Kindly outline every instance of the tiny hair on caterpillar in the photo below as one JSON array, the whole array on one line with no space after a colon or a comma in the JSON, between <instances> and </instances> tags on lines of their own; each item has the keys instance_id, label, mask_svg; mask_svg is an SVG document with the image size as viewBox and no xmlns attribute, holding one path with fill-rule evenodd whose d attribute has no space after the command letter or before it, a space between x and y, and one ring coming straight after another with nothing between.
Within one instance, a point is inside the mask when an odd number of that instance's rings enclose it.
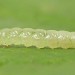
<instances>
[{"instance_id":1,"label":"tiny hair on caterpillar","mask_svg":"<svg viewBox=\"0 0 75 75\"><path fill-rule=\"evenodd\" d=\"M34 46L38 48L42 48L46 47L54 49L55 48L62 48L66 49L71 48L75 48L75 32L71 32L62 30L63 31L49 30L39 29L25 28L3 28L5 29L0 29L0 45L8 46L15 45L24 45L26 47Z\"/></svg>"}]
</instances>

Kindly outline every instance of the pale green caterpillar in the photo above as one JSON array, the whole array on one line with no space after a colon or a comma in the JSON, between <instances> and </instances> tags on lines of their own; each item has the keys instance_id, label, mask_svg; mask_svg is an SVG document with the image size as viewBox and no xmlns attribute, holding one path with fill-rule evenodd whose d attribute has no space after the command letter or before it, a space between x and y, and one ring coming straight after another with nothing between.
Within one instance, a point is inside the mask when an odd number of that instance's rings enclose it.
<instances>
[{"instance_id":1,"label":"pale green caterpillar","mask_svg":"<svg viewBox=\"0 0 75 75\"><path fill-rule=\"evenodd\" d=\"M14 28L10 29L6 28L7 29L1 29L0 32L0 45L6 45L4 46L15 45L23 45L27 47L34 46L38 48L42 48L47 47L54 49L52 48L66 48L64 49L71 48L75 48L75 32L62 31L50 30L37 29L27 28L21 29L23 28Z\"/></svg>"}]
</instances>

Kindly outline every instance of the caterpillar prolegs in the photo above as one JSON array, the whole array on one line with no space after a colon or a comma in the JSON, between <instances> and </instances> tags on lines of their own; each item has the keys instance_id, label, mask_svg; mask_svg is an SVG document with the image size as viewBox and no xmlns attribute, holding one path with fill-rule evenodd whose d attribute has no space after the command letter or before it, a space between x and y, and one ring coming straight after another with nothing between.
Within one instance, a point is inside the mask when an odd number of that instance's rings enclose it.
<instances>
[{"instance_id":1,"label":"caterpillar prolegs","mask_svg":"<svg viewBox=\"0 0 75 75\"><path fill-rule=\"evenodd\" d=\"M23 45L27 47L34 46L38 48L42 48L46 47L53 48L66 48L64 49L71 48L75 48L75 32L62 31L50 30L37 29L27 28L22 28L24 29L20 28L14 28L10 29L8 28L4 28L6 29L1 29L0 32L0 45L6 45L4 46L15 45Z\"/></svg>"}]
</instances>

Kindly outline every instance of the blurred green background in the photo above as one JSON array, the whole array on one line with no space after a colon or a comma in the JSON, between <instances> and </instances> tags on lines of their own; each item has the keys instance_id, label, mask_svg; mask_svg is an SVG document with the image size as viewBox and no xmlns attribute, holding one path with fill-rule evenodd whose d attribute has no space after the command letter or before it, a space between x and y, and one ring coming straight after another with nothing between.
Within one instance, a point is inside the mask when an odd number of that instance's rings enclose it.
<instances>
[{"instance_id":1,"label":"blurred green background","mask_svg":"<svg viewBox=\"0 0 75 75\"><path fill-rule=\"evenodd\" d=\"M64 30L71 31L75 31L75 0L0 0L0 29L5 28L19 27L24 28L28 27L30 28L41 29L39 28L46 29ZM0 47L0 75L75 75L75 70L74 72L75 66L75 49L66 49L68 50L62 49L54 49L54 50L46 48L42 49L33 48L33 47L30 48L18 47L4 48Z\"/></svg>"}]
</instances>

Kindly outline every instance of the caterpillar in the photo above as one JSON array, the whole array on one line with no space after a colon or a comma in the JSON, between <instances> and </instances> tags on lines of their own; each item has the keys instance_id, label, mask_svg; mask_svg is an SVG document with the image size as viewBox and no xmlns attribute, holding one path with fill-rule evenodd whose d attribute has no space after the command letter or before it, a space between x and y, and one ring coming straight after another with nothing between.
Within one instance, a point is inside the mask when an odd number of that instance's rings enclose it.
<instances>
[{"instance_id":1,"label":"caterpillar","mask_svg":"<svg viewBox=\"0 0 75 75\"><path fill-rule=\"evenodd\" d=\"M21 29L23 28L14 28L8 29L10 28L4 28L6 29L1 29L0 32L0 45L10 46L11 45L23 45L27 47L34 46L38 48L42 48L47 47L54 49L52 48L62 48L66 49L71 48L75 48L75 32L64 31L63 29L63 31L49 30L39 29L25 28Z\"/></svg>"}]
</instances>

